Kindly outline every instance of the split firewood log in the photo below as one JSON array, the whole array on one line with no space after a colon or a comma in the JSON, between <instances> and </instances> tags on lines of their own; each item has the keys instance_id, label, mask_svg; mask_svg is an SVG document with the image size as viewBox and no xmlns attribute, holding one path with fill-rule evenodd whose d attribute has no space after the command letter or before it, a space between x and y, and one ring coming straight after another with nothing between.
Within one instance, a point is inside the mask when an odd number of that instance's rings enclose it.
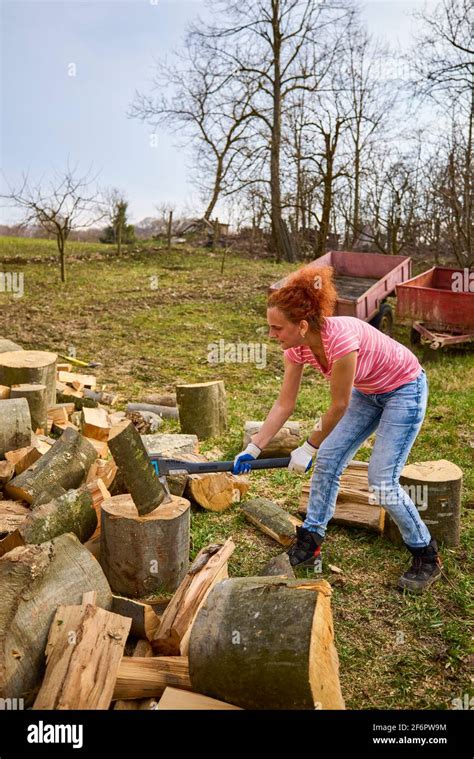
<instances>
[{"instance_id":1,"label":"split firewood log","mask_svg":"<svg viewBox=\"0 0 474 759\"><path fill-rule=\"evenodd\" d=\"M46 650L46 670L44 679L33 706L34 710L108 709L112 699L117 674L131 624L130 619L98 607L95 603L96 594L85 593L81 605L59 605L50 628Z\"/></svg>"}]
</instances>

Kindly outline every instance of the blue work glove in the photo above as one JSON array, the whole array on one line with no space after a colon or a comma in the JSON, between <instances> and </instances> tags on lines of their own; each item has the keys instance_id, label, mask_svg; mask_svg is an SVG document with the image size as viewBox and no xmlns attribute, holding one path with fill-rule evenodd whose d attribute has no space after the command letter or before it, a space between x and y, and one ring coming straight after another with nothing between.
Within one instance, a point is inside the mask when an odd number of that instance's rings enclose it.
<instances>
[{"instance_id":1,"label":"blue work glove","mask_svg":"<svg viewBox=\"0 0 474 759\"><path fill-rule=\"evenodd\" d=\"M312 466L314 457L317 451L317 448L310 444L308 439L304 444L296 449L291 453L290 462L287 469L300 473L306 473Z\"/></svg>"},{"instance_id":2,"label":"blue work glove","mask_svg":"<svg viewBox=\"0 0 474 759\"><path fill-rule=\"evenodd\" d=\"M260 448L252 443L249 443L245 450L238 454L235 458L232 473L235 474L240 474L249 472L252 468L248 462L257 459L261 452Z\"/></svg>"}]
</instances>

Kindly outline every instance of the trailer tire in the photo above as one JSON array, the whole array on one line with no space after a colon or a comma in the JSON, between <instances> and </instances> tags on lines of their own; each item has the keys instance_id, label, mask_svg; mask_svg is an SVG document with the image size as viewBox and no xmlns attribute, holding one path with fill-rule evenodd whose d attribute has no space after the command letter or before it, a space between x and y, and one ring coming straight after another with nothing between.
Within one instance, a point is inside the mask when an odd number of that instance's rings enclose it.
<instances>
[{"instance_id":1,"label":"trailer tire","mask_svg":"<svg viewBox=\"0 0 474 759\"><path fill-rule=\"evenodd\" d=\"M391 337L394 320L392 307L387 303L382 303L378 312L369 323L374 327L383 333Z\"/></svg>"}]
</instances>

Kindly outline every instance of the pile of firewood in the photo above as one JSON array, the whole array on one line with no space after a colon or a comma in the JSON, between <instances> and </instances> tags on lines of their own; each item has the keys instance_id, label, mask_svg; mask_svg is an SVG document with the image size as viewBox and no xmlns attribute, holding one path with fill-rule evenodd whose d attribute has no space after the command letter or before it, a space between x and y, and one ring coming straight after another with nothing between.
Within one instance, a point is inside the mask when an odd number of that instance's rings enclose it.
<instances>
[{"instance_id":1,"label":"pile of firewood","mask_svg":"<svg viewBox=\"0 0 474 759\"><path fill-rule=\"evenodd\" d=\"M112 410L117 397L97 388L95 377L73 372L71 366L58 365L55 353L9 349L0 354L0 677L0 698L20 698L35 709L343 709L330 606L331 586L323 580L296 581L284 560L273 560L258 577L228 577L228 560L235 548L231 537L223 544L206 546L190 564L190 502L218 512L240 500L248 487L245 479L226 474L177 476L168 480L169 496L150 463L150 454L199 459L197 434L189 429L199 422L193 411L197 399L208 397L220 406L203 435L226 424L223 383L202 383L177 389L186 406L187 434L143 434L143 412L163 417L155 408L174 409L167 414L176 419L173 399L151 398L155 410L131 408L122 413Z\"/></svg>"}]
</instances>

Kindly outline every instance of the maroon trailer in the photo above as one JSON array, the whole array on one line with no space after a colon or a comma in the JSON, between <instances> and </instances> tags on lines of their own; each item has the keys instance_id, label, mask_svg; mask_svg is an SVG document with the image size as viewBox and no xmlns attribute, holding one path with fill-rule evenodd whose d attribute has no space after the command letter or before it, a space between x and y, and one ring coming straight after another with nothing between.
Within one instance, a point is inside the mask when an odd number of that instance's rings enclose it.
<instances>
[{"instance_id":1,"label":"maroon trailer","mask_svg":"<svg viewBox=\"0 0 474 759\"><path fill-rule=\"evenodd\" d=\"M474 275L466 269L435 266L430 269L396 287L397 299L397 317L413 319L411 337L412 344L421 342L429 344L433 349L450 345L474 341Z\"/></svg>"},{"instance_id":2,"label":"maroon trailer","mask_svg":"<svg viewBox=\"0 0 474 759\"><path fill-rule=\"evenodd\" d=\"M314 261L315 265L331 265L334 270L334 281L338 295L335 316L352 316L369 322L383 333L392 334L393 314L390 304L385 301L395 290L396 286L411 277L411 257L395 256L373 253L331 250ZM286 277L270 286L270 292L284 285Z\"/></svg>"}]
</instances>

